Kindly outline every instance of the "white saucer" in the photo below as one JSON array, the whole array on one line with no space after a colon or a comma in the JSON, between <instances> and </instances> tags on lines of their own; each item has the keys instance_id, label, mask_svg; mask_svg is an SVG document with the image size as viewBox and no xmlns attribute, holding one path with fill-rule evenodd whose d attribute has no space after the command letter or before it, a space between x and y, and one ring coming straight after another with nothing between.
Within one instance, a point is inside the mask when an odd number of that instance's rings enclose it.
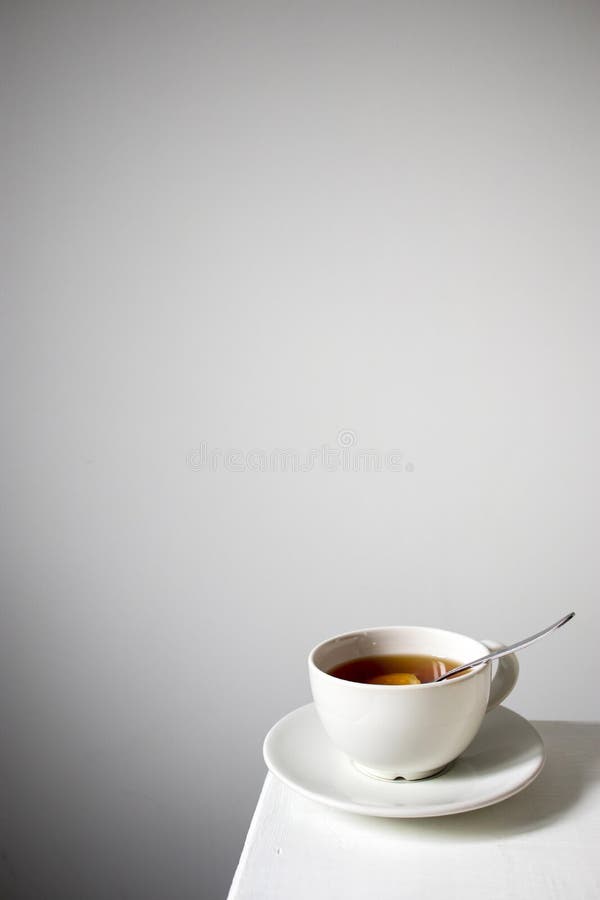
<instances>
[{"instance_id":1,"label":"white saucer","mask_svg":"<svg viewBox=\"0 0 600 900\"><path fill-rule=\"evenodd\" d=\"M496 803L517 793L531 783L543 768L545 755L542 739L530 723L507 708L500 707L486 715L480 731L470 746L450 767L436 777L418 782L377 780L359 772L348 758L331 744L311 703L295 710L280 720L269 732L264 743L263 753L268 768L287 785L313 800L354 813L386 817L410 818L439 816L465 812Z\"/></svg>"}]
</instances>

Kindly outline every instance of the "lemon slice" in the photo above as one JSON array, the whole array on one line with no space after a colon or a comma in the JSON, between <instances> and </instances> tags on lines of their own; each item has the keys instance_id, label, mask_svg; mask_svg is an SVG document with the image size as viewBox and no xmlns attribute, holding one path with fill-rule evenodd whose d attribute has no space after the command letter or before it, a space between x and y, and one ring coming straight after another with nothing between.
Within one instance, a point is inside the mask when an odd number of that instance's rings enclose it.
<instances>
[{"instance_id":1,"label":"lemon slice","mask_svg":"<svg viewBox=\"0 0 600 900\"><path fill-rule=\"evenodd\" d=\"M416 685L421 684L420 680L416 675L408 673L388 673L371 678L368 683L371 684L398 685Z\"/></svg>"}]
</instances>

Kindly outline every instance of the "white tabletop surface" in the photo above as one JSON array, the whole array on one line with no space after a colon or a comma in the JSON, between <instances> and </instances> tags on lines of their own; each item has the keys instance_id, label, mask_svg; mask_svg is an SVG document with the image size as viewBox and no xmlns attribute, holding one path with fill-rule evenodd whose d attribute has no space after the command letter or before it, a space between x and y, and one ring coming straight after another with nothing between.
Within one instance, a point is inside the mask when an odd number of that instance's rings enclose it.
<instances>
[{"instance_id":1,"label":"white tabletop surface","mask_svg":"<svg viewBox=\"0 0 600 900\"><path fill-rule=\"evenodd\" d=\"M432 819L407 820L381 819L340 812L306 799L268 774L250 827L228 900L382 900L388 898L423 900L427 898L476 900L598 900L600 896L600 724L535 722L548 751L546 765L536 781L518 795L494 806L468 813Z\"/></svg>"}]
</instances>

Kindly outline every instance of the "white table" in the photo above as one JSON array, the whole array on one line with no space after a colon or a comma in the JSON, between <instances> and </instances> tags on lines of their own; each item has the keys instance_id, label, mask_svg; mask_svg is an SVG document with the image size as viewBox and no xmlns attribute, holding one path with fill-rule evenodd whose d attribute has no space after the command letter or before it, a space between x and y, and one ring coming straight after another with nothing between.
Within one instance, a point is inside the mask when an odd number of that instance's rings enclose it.
<instances>
[{"instance_id":1,"label":"white table","mask_svg":"<svg viewBox=\"0 0 600 900\"><path fill-rule=\"evenodd\" d=\"M526 900L598 900L600 896L600 724L536 722L547 749L547 764L537 780L520 794L495 806L464 814L432 819L408 820L379 819L339 812L304 798L268 774L250 827L228 900L382 900L387 897L410 900Z\"/></svg>"}]
</instances>

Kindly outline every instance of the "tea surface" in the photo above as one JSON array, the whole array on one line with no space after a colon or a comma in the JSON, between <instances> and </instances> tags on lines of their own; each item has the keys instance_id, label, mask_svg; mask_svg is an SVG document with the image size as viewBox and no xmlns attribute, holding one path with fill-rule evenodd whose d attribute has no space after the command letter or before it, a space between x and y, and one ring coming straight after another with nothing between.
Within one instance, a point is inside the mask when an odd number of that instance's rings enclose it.
<instances>
[{"instance_id":1,"label":"tea surface","mask_svg":"<svg viewBox=\"0 0 600 900\"><path fill-rule=\"evenodd\" d=\"M330 675L346 680L370 684L408 684L429 683L453 668L459 666L461 662L436 656L407 654L391 654L364 657L347 661L329 670Z\"/></svg>"}]
</instances>

